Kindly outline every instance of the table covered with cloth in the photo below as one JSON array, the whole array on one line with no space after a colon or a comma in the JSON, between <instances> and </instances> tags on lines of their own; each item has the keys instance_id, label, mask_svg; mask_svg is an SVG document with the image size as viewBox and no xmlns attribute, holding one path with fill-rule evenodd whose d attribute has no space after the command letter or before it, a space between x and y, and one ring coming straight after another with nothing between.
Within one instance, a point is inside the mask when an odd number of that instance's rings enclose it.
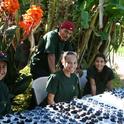
<instances>
[{"instance_id":1,"label":"table covered with cloth","mask_svg":"<svg viewBox=\"0 0 124 124\"><path fill-rule=\"evenodd\" d=\"M13 124L58 124L124 124L124 89L122 88L118 88L120 89L114 89L110 92L105 92L102 94L92 97L84 97L81 99L75 99L68 103L61 102L54 105L49 105L43 108L41 107L37 107L34 109L29 111L29 110L19 113L19 112L13 114L9 114L0 117L0 123L3 124L8 124L6 123Z\"/></svg>"}]
</instances>

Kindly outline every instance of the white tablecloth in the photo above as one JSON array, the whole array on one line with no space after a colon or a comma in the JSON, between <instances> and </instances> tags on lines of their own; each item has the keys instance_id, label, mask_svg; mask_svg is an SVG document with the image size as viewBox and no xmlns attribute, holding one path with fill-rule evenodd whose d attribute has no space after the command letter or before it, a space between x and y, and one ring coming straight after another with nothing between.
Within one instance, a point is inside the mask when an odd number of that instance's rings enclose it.
<instances>
[{"instance_id":1,"label":"white tablecloth","mask_svg":"<svg viewBox=\"0 0 124 124\"><path fill-rule=\"evenodd\" d=\"M54 105L48 106L44 108L38 107L30 111L28 111L28 110L22 113L7 114L6 116L0 117L0 120L1 124L9 123L14 124L53 124L51 123L60 124L124 124L124 99L124 89L116 89L111 92L106 92L103 94L97 96L91 97L84 97L81 99L75 99L69 103L58 103Z\"/></svg>"}]
</instances>

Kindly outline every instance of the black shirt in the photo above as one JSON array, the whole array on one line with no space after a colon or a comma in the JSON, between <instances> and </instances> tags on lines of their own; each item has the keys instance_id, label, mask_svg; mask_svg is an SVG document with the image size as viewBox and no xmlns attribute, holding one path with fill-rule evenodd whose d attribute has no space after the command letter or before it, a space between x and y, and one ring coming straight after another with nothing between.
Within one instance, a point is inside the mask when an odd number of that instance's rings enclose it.
<instances>
[{"instance_id":1,"label":"black shirt","mask_svg":"<svg viewBox=\"0 0 124 124\"><path fill-rule=\"evenodd\" d=\"M114 77L113 71L107 66L105 65L102 71L100 72L98 72L95 66L90 67L87 71L87 78L88 80L84 89L84 91L83 95L90 94L91 94L91 91L90 78L93 78L95 80L96 86L96 95L99 94L103 93L107 87L106 86L109 80L110 82Z\"/></svg>"},{"instance_id":2,"label":"black shirt","mask_svg":"<svg viewBox=\"0 0 124 124\"><path fill-rule=\"evenodd\" d=\"M5 83L1 80L0 81L0 115L3 115L8 113L12 110L11 109L10 97L8 88Z\"/></svg>"}]
</instances>

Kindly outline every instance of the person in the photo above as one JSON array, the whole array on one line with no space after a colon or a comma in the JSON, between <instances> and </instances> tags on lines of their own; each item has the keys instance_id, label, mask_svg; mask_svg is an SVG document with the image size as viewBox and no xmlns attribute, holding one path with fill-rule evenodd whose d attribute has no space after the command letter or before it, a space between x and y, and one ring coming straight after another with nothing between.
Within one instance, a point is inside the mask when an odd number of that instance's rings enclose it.
<instances>
[{"instance_id":1,"label":"person","mask_svg":"<svg viewBox=\"0 0 124 124\"><path fill-rule=\"evenodd\" d=\"M54 104L58 102L68 102L74 98L76 97L80 97L80 91L79 80L76 74L74 73L77 67L77 55L76 53L71 51L66 51L68 52L64 52L62 56L61 61L63 68L53 74L51 74L47 82L47 84L48 84L46 89L48 93L47 99L47 103L50 104Z\"/></svg>"},{"instance_id":2,"label":"person","mask_svg":"<svg viewBox=\"0 0 124 124\"><path fill-rule=\"evenodd\" d=\"M112 90L112 80L114 79L114 75L112 69L109 68L106 64L106 59L104 54L100 53L98 53L95 57L94 61L94 65L88 68L87 73L87 80L88 80L85 87L84 86L84 90L83 95L86 95L91 94L92 96L96 95L101 94L106 90Z\"/></svg>"},{"instance_id":3,"label":"person","mask_svg":"<svg viewBox=\"0 0 124 124\"><path fill-rule=\"evenodd\" d=\"M7 73L7 62L8 62L6 53L5 53L1 51L0 52L0 115L4 115L11 112L11 105L9 91L7 86L4 81L5 77Z\"/></svg>"},{"instance_id":4,"label":"person","mask_svg":"<svg viewBox=\"0 0 124 124\"><path fill-rule=\"evenodd\" d=\"M59 61L61 54L64 51L71 50L69 51L74 51L74 47L73 49L72 44L69 40L74 30L74 23L70 21L66 20L60 24L59 29L56 29L49 32L44 35L43 38L41 38L39 42L37 51L36 51L32 57L31 62L31 72L33 79L35 79L39 77L45 76L49 76L50 74L55 72L56 70L56 66Z\"/></svg>"}]
</instances>

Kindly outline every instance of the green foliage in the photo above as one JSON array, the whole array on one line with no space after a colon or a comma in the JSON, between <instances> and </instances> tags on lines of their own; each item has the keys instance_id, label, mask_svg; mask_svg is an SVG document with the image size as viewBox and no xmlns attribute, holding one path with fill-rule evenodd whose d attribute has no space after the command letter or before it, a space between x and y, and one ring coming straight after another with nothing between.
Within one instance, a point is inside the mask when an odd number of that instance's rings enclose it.
<instances>
[{"instance_id":1,"label":"green foliage","mask_svg":"<svg viewBox=\"0 0 124 124\"><path fill-rule=\"evenodd\" d=\"M81 25L84 29L88 29L89 27L89 22L90 18L89 20L89 15L88 11L81 10Z\"/></svg>"},{"instance_id":2,"label":"green foliage","mask_svg":"<svg viewBox=\"0 0 124 124\"><path fill-rule=\"evenodd\" d=\"M119 0L111 0L107 5L105 8L105 14L109 15L108 14L111 16L108 18L119 17L115 19L120 19L123 15L124 13L124 5L122 4L120 3L122 2L118 2L121 0L117 1ZM116 20L116 21L117 21L118 20Z\"/></svg>"},{"instance_id":3,"label":"green foliage","mask_svg":"<svg viewBox=\"0 0 124 124\"><path fill-rule=\"evenodd\" d=\"M17 29L17 25L13 25L9 27L5 30L6 40L8 41L6 42L7 44L11 43L13 39Z\"/></svg>"},{"instance_id":4,"label":"green foliage","mask_svg":"<svg viewBox=\"0 0 124 124\"><path fill-rule=\"evenodd\" d=\"M30 70L30 68L28 64L27 66L24 66L26 67L19 71L21 72L19 73L29 76L31 75Z\"/></svg>"},{"instance_id":5,"label":"green foliage","mask_svg":"<svg viewBox=\"0 0 124 124\"><path fill-rule=\"evenodd\" d=\"M0 42L0 50L7 51L8 48L12 42L15 35L15 34L17 27L16 25L8 26L6 24L2 24L4 25L1 25L0 30L0 39L1 37Z\"/></svg>"},{"instance_id":6,"label":"green foliage","mask_svg":"<svg viewBox=\"0 0 124 124\"><path fill-rule=\"evenodd\" d=\"M30 73L30 69L29 66L27 66L21 70L20 71L20 75L18 79L16 80L15 89L15 94L17 94L14 98L12 104L12 109L14 112L25 111L23 110L28 109L29 106L31 101L31 95L32 97L31 90L31 86L32 78Z\"/></svg>"},{"instance_id":7,"label":"green foliage","mask_svg":"<svg viewBox=\"0 0 124 124\"><path fill-rule=\"evenodd\" d=\"M29 90L27 91L22 94L17 95L13 100L12 107L12 111L15 112L20 112L25 110L28 109L29 106L31 101L31 91ZM30 87L30 89L31 89L31 88Z\"/></svg>"},{"instance_id":8,"label":"green foliage","mask_svg":"<svg viewBox=\"0 0 124 124\"><path fill-rule=\"evenodd\" d=\"M116 26L116 30L114 31L113 38L113 42L112 40L111 44L115 52L117 52L117 51L120 46L122 42L120 39L120 37L123 37L119 34L121 34L121 27L120 26Z\"/></svg>"},{"instance_id":9,"label":"green foliage","mask_svg":"<svg viewBox=\"0 0 124 124\"><path fill-rule=\"evenodd\" d=\"M113 87L116 88L124 87L124 80L120 79L120 77L115 71L115 79L113 81Z\"/></svg>"},{"instance_id":10,"label":"green foliage","mask_svg":"<svg viewBox=\"0 0 124 124\"><path fill-rule=\"evenodd\" d=\"M32 78L31 74L30 73L30 68L31 67L27 66L26 67L21 70L20 70L18 78L17 78L14 86L15 88L13 91L13 92L15 95L20 94L26 91L30 84L31 84Z\"/></svg>"},{"instance_id":11,"label":"green foliage","mask_svg":"<svg viewBox=\"0 0 124 124\"><path fill-rule=\"evenodd\" d=\"M95 2L96 6L99 2L99 0L84 0L83 3L85 9L89 11L90 11L90 10L94 5Z\"/></svg>"},{"instance_id":12,"label":"green foliage","mask_svg":"<svg viewBox=\"0 0 124 124\"><path fill-rule=\"evenodd\" d=\"M26 90L29 86L32 80L32 78L33 77L22 74L20 74L16 81L14 85L15 88L13 90L14 95L17 95L22 93L26 91Z\"/></svg>"},{"instance_id":13,"label":"green foliage","mask_svg":"<svg viewBox=\"0 0 124 124\"><path fill-rule=\"evenodd\" d=\"M116 51L124 54L124 47L119 47L118 51Z\"/></svg>"},{"instance_id":14,"label":"green foliage","mask_svg":"<svg viewBox=\"0 0 124 124\"><path fill-rule=\"evenodd\" d=\"M106 41L108 37L108 36L107 32L100 32L100 37L102 41Z\"/></svg>"}]
</instances>

